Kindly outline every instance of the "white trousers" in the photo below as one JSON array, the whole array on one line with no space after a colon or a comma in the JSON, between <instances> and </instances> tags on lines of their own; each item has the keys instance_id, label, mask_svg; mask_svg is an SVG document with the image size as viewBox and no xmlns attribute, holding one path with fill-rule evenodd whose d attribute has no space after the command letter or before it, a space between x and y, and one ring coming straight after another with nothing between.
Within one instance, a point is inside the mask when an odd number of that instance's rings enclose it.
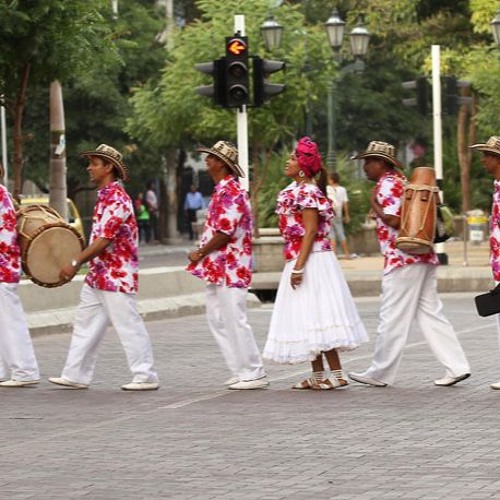
<instances>
[{"instance_id":1,"label":"white trousers","mask_svg":"<svg viewBox=\"0 0 500 500\"><path fill-rule=\"evenodd\" d=\"M4 283L0 283L0 378L25 381L32 380L38 380L40 376L33 346L23 308L17 292L17 284Z\"/></svg>"},{"instance_id":2,"label":"white trousers","mask_svg":"<svg viewBox=\"0 0 500 500\"><path fill-rule=\"evenodd\" d=\"M221 350L227 365L233 375L244 381L259 379L266 375L259 349L255 340L253 332L247 320L246 301L248 292L246 288L235 288L209 284L206 289L206 314L209 327Z\"/></svg>"},{"instance_id":3,"label":"white trousers","mask_svg":"<svg viewBox=\"0 0 500 500\"><path fill-rule=\"evenodd\" d=\"M110 323L115 328L125 352L130 370L133 376L133 382L157 382L158 378L155 370L151 342L143 321L137 310L136 295L99 290L84 284L81 293L79 305L76 312L71 343L66 363L62 372L62 377L77 383L89 384L93 377L99 346Z\"/></svg>"},{"instance_id":4,"label":"white trousers","mask_svg":"<svg viewBox=\"0 0 500 500\"><path fill-rule=\"evenodd\" d=\"M452 326L443 313L443 305L437 292L436 266L422 263L403 266L392 271L382 278L382 300L374 354L371 365L365 375L389 384L394 382L413 319L423 335L436 359L444 366L447 376L455 377L470 372L470 367Z\"/></svg>"}]
</instances>

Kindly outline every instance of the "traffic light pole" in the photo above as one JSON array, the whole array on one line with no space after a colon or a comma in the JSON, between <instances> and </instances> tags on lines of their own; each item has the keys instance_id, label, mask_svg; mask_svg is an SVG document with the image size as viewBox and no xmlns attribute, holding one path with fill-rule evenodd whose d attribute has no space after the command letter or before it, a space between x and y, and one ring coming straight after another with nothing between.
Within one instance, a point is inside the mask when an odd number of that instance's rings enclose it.
<instances>
[{"instance_id":1,"label":"traffic light pole","mask_svg":"<svg viewBox=\"0 0 500 500\"><path fill-rule=\"evenodd\" d=\"M240 179L242 186L248 191L249 187L248 136L248 129L247 106L243 105L237 109L237 144L239 156L239 164L245 174L244 178ZM235 33L239 32L241 36L245 36L245 19L244 15L234 15L234 27Z\"/></svg>"},{"instance_id":2,"label":"traffic light pole","mask_svg":"<svg viewBox=\"0 0 500 500\"><path fill-rule=\"evenodd\" d=\"M432 80L433 124L434 148L434 164L439 191L439 196L442 203L443 201L443 175L442 152L442 114L441 91L440 56L440 45L432 45L431 53L432 59ZM448 265L448 257L445 251L444 243L436 243L435 249L441 264Z\"/></svg>"}]
</instances>

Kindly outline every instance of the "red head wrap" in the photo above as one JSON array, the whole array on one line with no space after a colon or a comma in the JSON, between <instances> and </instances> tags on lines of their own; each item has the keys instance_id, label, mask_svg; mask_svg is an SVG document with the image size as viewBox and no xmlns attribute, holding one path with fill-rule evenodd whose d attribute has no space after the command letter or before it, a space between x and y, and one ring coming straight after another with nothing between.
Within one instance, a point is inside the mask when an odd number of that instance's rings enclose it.
<instances>
[{"instance_id":1,"label":"red head wrap","mask_svg":"<svg viewBox=\"0 0 500 500\"><path fill-rule=\"evenodd\" d=\"M309 137L305 136L299 140L295 150L295 154L300 168L308 178L315 176L321 169L322 165L322 160L316 143L312 141Z\"/></svg>"}]
</instances>

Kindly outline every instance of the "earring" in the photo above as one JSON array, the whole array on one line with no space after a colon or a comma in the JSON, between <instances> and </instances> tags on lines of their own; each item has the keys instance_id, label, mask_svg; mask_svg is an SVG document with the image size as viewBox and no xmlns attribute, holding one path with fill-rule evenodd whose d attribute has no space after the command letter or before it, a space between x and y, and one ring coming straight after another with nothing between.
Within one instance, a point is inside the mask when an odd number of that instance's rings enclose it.
<instances>
[{"instance_id":1,"label":"earring","mask_svg":"<svg viewBox=\"0 0 500 500\"><path fill-rule=\"evenodd\" d=\"M300 176L298 177L304 178L305 176L305 175L304 171L300 170L298 175Z\"/></svg>"}]
</instances>

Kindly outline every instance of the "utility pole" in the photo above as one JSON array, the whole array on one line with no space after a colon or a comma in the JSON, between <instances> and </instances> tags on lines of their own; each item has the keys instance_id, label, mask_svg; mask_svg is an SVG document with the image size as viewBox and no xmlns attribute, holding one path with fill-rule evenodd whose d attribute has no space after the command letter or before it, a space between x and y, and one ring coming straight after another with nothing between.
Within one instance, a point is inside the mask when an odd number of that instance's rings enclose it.
<instances>
[{"instance_id":1,"label":"utility pole","mask_svg":"<svg viewBox=\"0 0 500 500\"><path fill-rule=\"evenodd\" d=\"M2 180L3 184L7 187L8 181L8 166L7 143L6 118L5 108L3 105L3 96L0 96L0 99L2 99L2 103L0 106L0 122L1 136L2 158L2 164L4 171L4 177Z\"/></svg>"},{"instance_id":2,"label":"utility pole","mask_svg":"<svg viewBox=\"0 0 500 500\"><path fill-rule=\"evenodd\" d=\"M243 187L248 191L249 189L249 176L248 153L248 127L247 106L242 104L237 110L237 141L239 165L240 165L245 175L245 177L240 180ZM245 36L245 15L235 15L234 20L234 25L235 33L239 33L241 36Z\"/></svg>"},{"instance_id":3,"label":"utility pole","mask_svg":"<svg viewBox=\"0 0 500 500\"><path fill-rule=\"evenodd\" d=\"M432 45L431 51L432 63L432 91L433 113L434 158L434 165L436 173L436 178L439 190L439 196L442 203L444 200L442 188L443 184L442 144L442 115L441 92L440 52L440 45ZM445 251L444 243L437 243L435 247L440 263L446 265L448 264L448 257Z\"/></svg>"}]
</instances>

